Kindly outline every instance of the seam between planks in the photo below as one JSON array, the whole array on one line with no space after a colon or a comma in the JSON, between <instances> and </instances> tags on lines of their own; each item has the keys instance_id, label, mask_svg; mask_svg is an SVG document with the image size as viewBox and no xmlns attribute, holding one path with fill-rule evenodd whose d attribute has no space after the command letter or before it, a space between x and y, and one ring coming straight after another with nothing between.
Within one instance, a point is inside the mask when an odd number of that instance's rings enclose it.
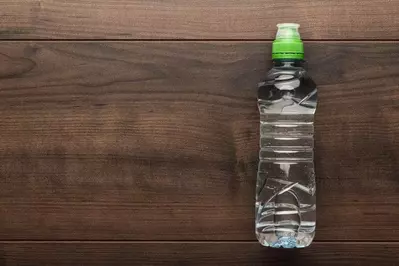
<instances>
[{"instance_id":1,"label":"seam between planks","mask_svg":"<svg viewBox=\"0 0 399 266\"><path fill-rule=\"evenodd\" d=\"M275 39L89 39L91 38L85 39L36 39L0 39L0 42L78 42L117 42L249 42L273 42ZM312 43L312 42L335 43L352 43L356 42L367 43L394 43L399 42L399 39L302 39L303 42Z\"/></svg>"},{"instance_id":2,"label":"seam between planks","mask_svg":"<svg viewBox=\"0 0 399 266\"><path fill-rule=\"evenodd\" d=\"M258 241L201 241L196 240L192 241L149 241L115 240L0 240L0 244L257 244ZM313 241L311 245L335 245L339 244L352 245L399 245L399 241Z\"/></svg>"}]
</instances>

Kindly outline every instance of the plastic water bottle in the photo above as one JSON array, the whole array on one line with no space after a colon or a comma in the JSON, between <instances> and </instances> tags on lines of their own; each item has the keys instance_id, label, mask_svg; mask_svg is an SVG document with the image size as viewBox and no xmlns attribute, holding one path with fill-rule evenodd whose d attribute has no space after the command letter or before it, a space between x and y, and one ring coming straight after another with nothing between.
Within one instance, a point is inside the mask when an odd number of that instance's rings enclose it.
<instances>
[{"instance_id":1,"label":"plastic water bottle","mask_svg":"<svg viewBox=\"0 0 399 266\"><path fill-rule=\"evenodd\" d=\"M274 64L273 68L269 71L265 80L258 85L258 106L260 114L260 147L256 194L256 235L260 243L265 246L287 248L300 248L308 246L312 241L315 235L316 213L316 193L313 149L314 145L314 118L317 102L317 91L316 86L303 66L304 51L298 30L299 24L286 23L277 25L278 31L273 46L272 56Z\"/></svg>"}]
</instances>

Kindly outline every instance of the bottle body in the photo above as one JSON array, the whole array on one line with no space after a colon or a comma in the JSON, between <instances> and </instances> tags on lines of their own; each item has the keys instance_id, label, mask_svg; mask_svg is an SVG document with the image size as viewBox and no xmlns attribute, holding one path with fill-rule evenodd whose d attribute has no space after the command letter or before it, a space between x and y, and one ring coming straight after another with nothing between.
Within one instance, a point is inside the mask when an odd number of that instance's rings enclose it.
<instances>
[{"instance_id":1,"label":"bottle body","mask_svg":"<svg viewBox=\"0 0 399 266\"><path fill-rule=\"evenodd\" d=\"M264 246L288 248L305 247L311 243L314 237L316 221L316 186L314 166L314 116L317 104L317 89L315 84L302 66L302 61L276 61L274 66L269 72L265 81L260 83L258 87L258 107L260 114L260 146L256 193L255 219L256 233L259 242Z\"/></svg>"}]
</instances>

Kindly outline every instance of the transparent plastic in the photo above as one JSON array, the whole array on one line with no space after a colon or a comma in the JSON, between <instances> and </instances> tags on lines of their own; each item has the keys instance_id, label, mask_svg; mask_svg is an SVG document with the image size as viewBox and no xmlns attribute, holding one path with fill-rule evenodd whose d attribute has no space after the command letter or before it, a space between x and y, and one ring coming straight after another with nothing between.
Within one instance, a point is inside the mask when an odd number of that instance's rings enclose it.
<instances>
[{"instance_id":1,"label":"transparent plastic","mask_svg":"<svg viewBox=\"0 0 399 266\"><path fill-rule=\"evenodd\" d=\"M282 39L286 38L291 39L300 39L300 34L298 28L299 30L300 25L295 23L280 23L282 24L277 24L278 29L276 35L276 39Z\"/></svg>"},{"instance_id":2,"label":"transparent plastic","mask_svg":"<svg viewBox=\"0 0 399 266\"><path fill-rule=\"evenodd\" d=\"M260 147L256 194L256 215L255 220L257 238L261 244L265 246L287 248L300 248L308 246L314 238L316 222L316 187L314 165L314 118L317 102L317 87L306 71L302 61L278 60L268 74L266 80L260 83L258 87L258 104L260 115Z\"/></svg>"}]
</instances>

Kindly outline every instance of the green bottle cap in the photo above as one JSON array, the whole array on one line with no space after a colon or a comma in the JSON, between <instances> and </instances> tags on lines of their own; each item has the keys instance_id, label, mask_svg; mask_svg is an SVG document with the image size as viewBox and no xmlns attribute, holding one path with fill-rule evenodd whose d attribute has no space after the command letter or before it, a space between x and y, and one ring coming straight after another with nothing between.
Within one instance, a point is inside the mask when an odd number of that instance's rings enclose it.
<instances>
[{"instance_id":1,"label":"green bottle cap","mask_svg":"<svg viewBox=\"0 0 399 266\"><path fill-rule=\"evenodd\" d=\"M291 23L285 23L281 24L277 24L278 29L275 40L273 41L272 50L272 59L304 59L304 50L303 43L301 40L300 35L298 30L300 26L299 24Z\"/></svg>"}]
</instances>

